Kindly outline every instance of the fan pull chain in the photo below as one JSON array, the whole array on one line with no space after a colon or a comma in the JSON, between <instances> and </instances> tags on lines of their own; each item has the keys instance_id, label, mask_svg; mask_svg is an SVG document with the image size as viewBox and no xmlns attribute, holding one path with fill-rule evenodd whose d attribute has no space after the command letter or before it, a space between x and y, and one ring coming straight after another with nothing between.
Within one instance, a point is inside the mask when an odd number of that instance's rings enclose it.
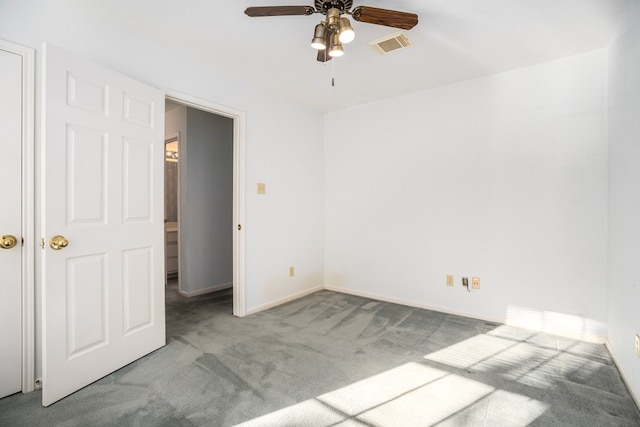
<instances>
[{"instance_id":1,"label":"fan pull chain","mask_svg":"<svg viewBox=\"0 0 640 427\"><path fill-rule=\"evenodd\" d=\"M336 60L332 61L332 76L331 83L332 87L335 87L335 61Z\"/></svg>"}]
</instances>

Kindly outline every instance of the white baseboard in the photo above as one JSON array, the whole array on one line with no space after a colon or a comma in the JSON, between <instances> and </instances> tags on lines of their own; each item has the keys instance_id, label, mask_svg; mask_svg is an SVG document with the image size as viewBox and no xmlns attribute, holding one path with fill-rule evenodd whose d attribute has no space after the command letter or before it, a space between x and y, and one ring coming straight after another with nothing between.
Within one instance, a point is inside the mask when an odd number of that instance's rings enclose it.
<instances>
[{"instance_id":1,"label":"white baseboard","mask_svg":"<svg viewBox=\"0 0 640 427\"><path fill-rule=\"evenodd\" d=\"M300 298L319 291L326 288L323 286L318 286L313 288L290 295L246 310L245 314L248 315L257 313L283 304Z\"/></svg>"},{"instance_id":2,"label":"white baseboard","mask_svg":"<svg viewBox=\"0 0 640 427\"><path fill-rule=\"evenodd\" d=\"M628 377L625 372L622 366L619 362L613 349L611 344L608 339L605 341L605 345L611 356L619 372L637 407L640 409L640 396L636 392L629 381L628 382Z\"/></svg>"},{"instance_id":3,"label":"white baseboard","mask_svg":"<svg viewBox=\"0 0 640 427\"><path fill-rule=\"evenodd\" d=\"M510 324L505 317L500 318L496 317L483 316L472 313L456 311L446 307L421 303L415 301L398 298L387 295L373 293L333 286L331 285L324 285L326 290L349 294L363 297L412 307L425 309L464 317L512 326L539 332L543 332L574 339L597 343L604 344L606 338L599 335L592 334L579 336L572 334L556 330L557 331L534 329L525 326Z\"/></svg>"},{"instance_id":4,"label":"white baseboard","mask_svg":"<svg viewBox=\"0 0 640 427\"><path fill-rule=\"evenodd\" d=\"M232 288L234 284L230 283L226 283L206 288L200 289L193 291L187 291L179 290L178 292L181 296L190 297L201 295L222 290Z\"/></svg>"},{"instance_id":5,"label":"white baseboard","mask_svg":"<svg viewBox=\"0 0 640 427\"><path fill-rule=\"evenodd\" d=\"M385 295L338 287L330 285L325 285L325 289L332 291L354 295L377 300L412 307L430 310L439 312L449 314L497 323L505 324L505 319L486 317L476 315L462 312L453 311L444 307L420 303L415 301L398 298Z\"/></svg>"}]
</instances>

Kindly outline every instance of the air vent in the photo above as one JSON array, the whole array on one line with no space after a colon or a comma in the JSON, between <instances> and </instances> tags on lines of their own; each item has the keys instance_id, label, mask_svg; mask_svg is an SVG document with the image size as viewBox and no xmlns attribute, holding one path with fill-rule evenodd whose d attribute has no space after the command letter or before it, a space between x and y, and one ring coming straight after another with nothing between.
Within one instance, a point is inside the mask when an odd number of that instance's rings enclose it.
<instances>
[{"instance_id":1,"label":"air vent","mask_svg":"<svg viewBox=\"0 0 640 427\"><path fill-rule=\"evenodd\" d=\"M387 54L394 51L412 46L411 42L406 35L402 32L398 32L373 41L369 43L376 52L381 55Z\"/></svg>"}]
</instances>

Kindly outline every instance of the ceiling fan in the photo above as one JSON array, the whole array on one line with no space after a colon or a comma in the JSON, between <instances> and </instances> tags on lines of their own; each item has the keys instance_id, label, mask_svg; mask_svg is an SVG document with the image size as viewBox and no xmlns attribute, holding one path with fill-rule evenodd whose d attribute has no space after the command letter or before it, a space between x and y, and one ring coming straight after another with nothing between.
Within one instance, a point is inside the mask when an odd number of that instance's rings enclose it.
<instances>
[{"instance_id":1,"label":"ceiling fan","mask_svg":"<svg viewBox=\"0 0 640 427\"><path fill-rule=\"evenodd\" d=\"M325 62L344 53L342 45L350 42L355 37L355 33L348 19L342 15L349 15L356 21L409 30L419 22L417 14L365 6L358 6L352 9L353 0L315 0L314 6L270 6L248 7L244 13L251 17L310 15L317 13L323 14L326 18L318 24L315 28L311 46L318 50L317 61Z\"/></svg>"}]
</instances>

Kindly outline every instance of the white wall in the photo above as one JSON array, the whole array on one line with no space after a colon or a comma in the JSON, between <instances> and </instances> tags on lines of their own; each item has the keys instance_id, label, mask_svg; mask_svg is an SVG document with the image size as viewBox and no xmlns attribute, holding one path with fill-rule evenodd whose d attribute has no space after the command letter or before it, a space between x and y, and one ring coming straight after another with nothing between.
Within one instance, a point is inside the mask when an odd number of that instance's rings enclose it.
<instances>
[{"instance_id":1,"label":"white wall","mask_svg":"<svg viewBox=\"0 0 640 427\"><path fill-rule=\"evenodd\" d=\"M505 320L513 324L587 338L606 337L607 154L607 54L604 50L481 78L326 115L325 122L326 285L339 290L486 319ZM459 285L462 276L480 276L482 289L469 293ZM446 274L455 274L455 287L445 286Z\"/></svg>"},{"instance_id":2,"label":"white wall","mask_svg":"<svg viewBox=\"0 0 640 427\"><path fill-rule=\"evenodd\" d=\"M188 296L231 285L233 280L233 119L186 107L187 129L187 137L180 142L180 224L180 291Z\"/></svg>"},{"instance_id":3,"label":"white wall","mask_svg":"<svg viewBox=\"0 0 640 427\"><path fill-rule=\"evenodd\" d=\"M620 33L609 48L609 90L610 96L609 129L609 338L610 346L625 377L635 393L636 401L640 403L640 359L635 355L634 336L640 333L640 277L638 271L638 263L640 259L640 74L640 3L632 1Z\"/></svg>"},{"instance_id":4,"label":"white wall","mask_svg":"<svg viewBox=\"0 0 640 427\"><path fill-rule=\"evenodd\" d=\"M177 51L170 50L105 26L96 17L86 16L59 6L53 1L24 0L17 2L0 2L0 38L36 49L37 78L36 87L38 94L36 109L39 123L42 56L41 42L47 41L144 82L162 88L195 96L219 105L224 105L245 113L245 161L246 189L244 234L246 251L245 264L246 306L248 311L288 296L321 286L323 277L323 223L322 116L210 67L194 61ZM254 189L257 181L267 182L269 194L259 197ZM296 265L296 277L288 277L289 265ZM38 346L37 375L40 371L40 350ZM38 299L41 283L39 279L35 285Z\"/></svg>"}]
</instances>

